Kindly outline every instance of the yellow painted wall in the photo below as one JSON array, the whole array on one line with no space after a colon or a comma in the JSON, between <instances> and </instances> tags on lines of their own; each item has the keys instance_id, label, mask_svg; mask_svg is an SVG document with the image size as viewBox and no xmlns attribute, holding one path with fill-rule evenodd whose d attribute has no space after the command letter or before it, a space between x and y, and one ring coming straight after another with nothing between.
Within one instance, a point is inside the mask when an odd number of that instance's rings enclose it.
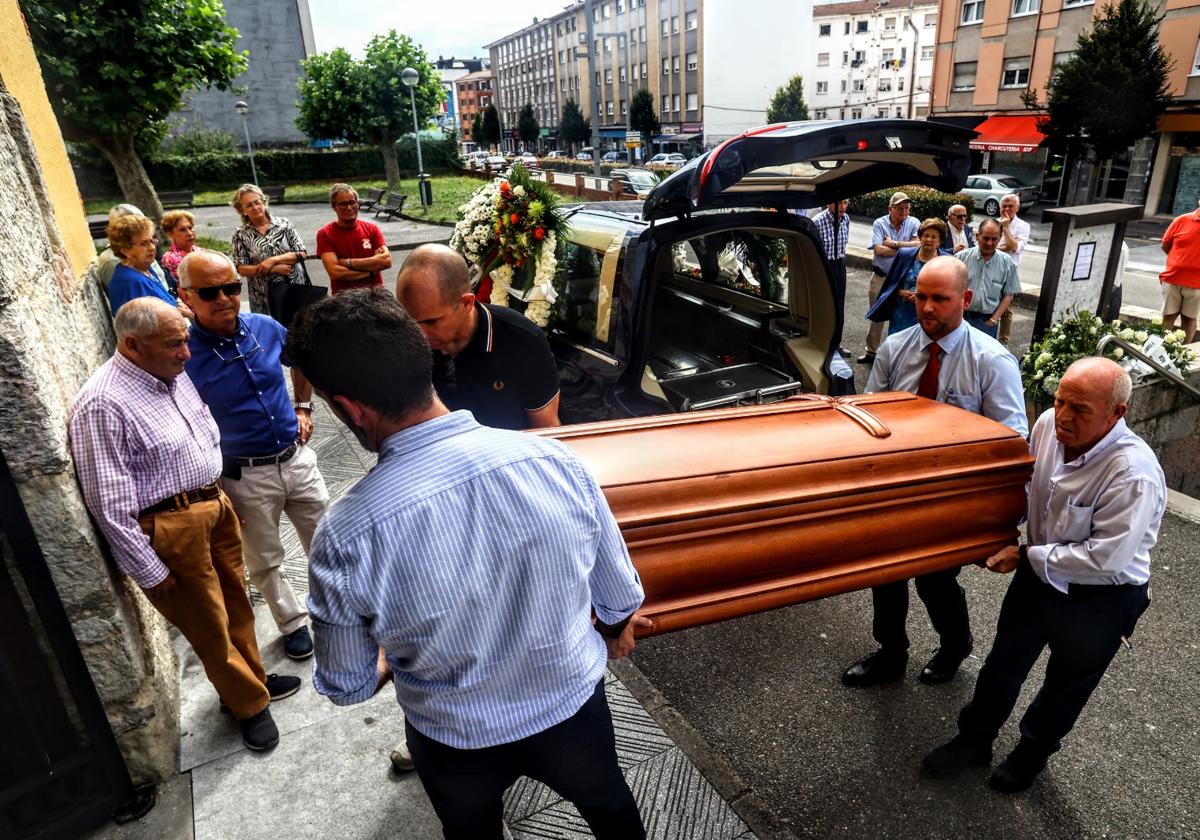
<instances>
[{"instance_id":1,"label":"yellow painted wall","mask_svg":"<svg viewBox=\"0 0 1200 840\"><path fill-rule=\"evenodd\" d=\"M83 205L56 118L52 110L24 19L15 0L0 0L0 78L10 93L19 103L26 119L54 208L55 216L75 273L80 276L95 257L96 251L88 230Z\"/></svg>"}]
</instances>

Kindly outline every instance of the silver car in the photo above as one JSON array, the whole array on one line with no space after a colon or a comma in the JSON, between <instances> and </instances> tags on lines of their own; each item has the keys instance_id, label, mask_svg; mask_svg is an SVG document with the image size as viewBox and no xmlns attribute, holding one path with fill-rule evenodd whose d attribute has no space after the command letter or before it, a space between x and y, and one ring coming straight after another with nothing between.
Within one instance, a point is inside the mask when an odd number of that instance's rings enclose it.
<instances>
[{"instance_id":1,"label":"silver car","mask_svg":"<svg viewBox=\"0 0 1200 840\"><path fill-rule=\"evenodd\" d=\"M1037 201L1039 194L1039 187L1025 183L1013 176L1002 174L978 174L967 177L966 185L959 191L973 198L977 209L982 211L985 215L994 217L999 214L1000 201L1006 194L1015 193L1023 206L1030 205Z\"/></svg>"}]
</instances>

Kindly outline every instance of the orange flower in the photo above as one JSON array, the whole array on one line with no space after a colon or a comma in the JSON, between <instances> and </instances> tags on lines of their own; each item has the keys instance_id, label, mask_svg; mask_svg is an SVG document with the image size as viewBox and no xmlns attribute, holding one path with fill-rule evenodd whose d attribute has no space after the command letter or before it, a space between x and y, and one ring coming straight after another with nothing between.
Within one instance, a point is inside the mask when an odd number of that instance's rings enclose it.
<instances>
[{"instance_id":1,"label":"orange flower","mask_svg":"<svg viewBox=\"0 0 1200 840\"><path fill-rule=\"evenodd\" d=\"M534 237L539 240L543 239L545 236L545 231L542 227L537 227L533 232Z\"/></svg>"},{"instance_id":2,"label":"orange flower","mask_svg":"<svg viewBox=\"0 0 1200 840\"><path fill-rule=\"evenodd\" d=\"M519 214L514 212L510 216L510 223L515 225L519 222L520 218Z\"/></svg>"}]
</instances>

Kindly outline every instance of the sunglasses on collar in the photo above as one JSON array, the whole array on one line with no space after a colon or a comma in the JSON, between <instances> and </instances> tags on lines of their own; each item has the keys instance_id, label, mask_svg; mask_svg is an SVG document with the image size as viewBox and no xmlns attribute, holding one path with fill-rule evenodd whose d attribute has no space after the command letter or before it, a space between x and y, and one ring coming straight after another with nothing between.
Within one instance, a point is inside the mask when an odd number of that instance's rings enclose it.
<instances>
[{"instance_id":1,"label":"sunglasses on collar","mask_svg":"<svg viewBox=\"0 0 1200 840\"><path fill-rule=\"evenodd\" d=\"M222 292L226 297L231 298L239 296L241 289L241 282L235 282L216 286L202 287L191 289L202 301L209 302L215 301Z\"/></svg>"}]
</instances>

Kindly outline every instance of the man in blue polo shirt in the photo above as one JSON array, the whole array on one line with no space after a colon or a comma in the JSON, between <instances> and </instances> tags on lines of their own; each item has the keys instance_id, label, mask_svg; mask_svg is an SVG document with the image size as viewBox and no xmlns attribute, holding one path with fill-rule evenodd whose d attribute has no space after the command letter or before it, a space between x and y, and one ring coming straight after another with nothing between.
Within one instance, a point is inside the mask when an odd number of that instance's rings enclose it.
<instances>
[{"instance_id":1,"label":"man in blue polo shirt","mask_svg":"<svg viewBox=\"0 0 1200 840\"><path fill-rule=\"evenodd\" d=\"M312 431L312 387L297 369L292 369L295 404L289 398L281 364L289 364L285 353L286 329L267 315L239 314L241 282L231 261L224 254L198 249L183 259L178 269L180 295L196 314L188 342L191 353L186 370L216 420L221 436L224 488L237 510L241 524L246 565L251 580L267 602L284 640L284 652L293 659L305 659L312 655L313 645L307 625L308 614L283 570L284 551L279 534L280 514L286 511L307 553L316 526L328 507L328 493L313 453L305 445Z\"/></svg>"}]
</instances>

